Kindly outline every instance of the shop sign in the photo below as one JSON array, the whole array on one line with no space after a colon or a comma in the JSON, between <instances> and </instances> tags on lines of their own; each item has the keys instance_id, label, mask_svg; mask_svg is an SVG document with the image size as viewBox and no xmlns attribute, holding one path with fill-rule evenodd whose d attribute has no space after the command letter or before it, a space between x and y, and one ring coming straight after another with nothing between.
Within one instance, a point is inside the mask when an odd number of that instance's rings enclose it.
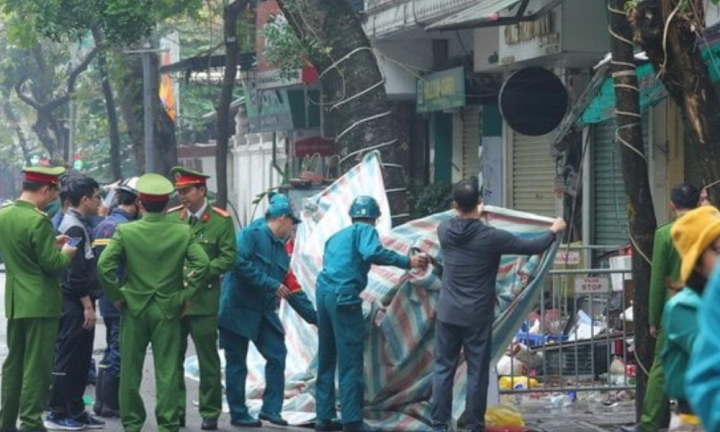
<instances>
[{"instance_id":1,"label":"shop sign","mask_svg":"<svg viewBox=\"0 0 720 432\"><path fill-rule=\"evenodd\" d=\"M252 90L248 92L249 97L246 100L246 106L249 124L249 132L253 133L283 131L293 130L293 123L287 91L281 90Z\"/></svg>"},{"instance_id":2,"label":"shop sign","mask_svg":"<svg viewBox=\"0 0 720 432\"><path fill-rule=\"evenodd\" d=\"M318 136L314 136L294 141L294 156L299 157L312 156L317 154L321 156L331 156L335 154L335 144L333 140L329 140Z\"/></svg>"},{"instance_id":3,"label":"shop sign","mask_svg":"<svg viewBox=\"0 0 720 432\"><path fill-rule=\"evenodd\" d=\"M417 81L417 112L422 113L457 108L465 105L465 93L464 70L462 67L458 67L424 76Z\"/></svg>"}]
</instances>

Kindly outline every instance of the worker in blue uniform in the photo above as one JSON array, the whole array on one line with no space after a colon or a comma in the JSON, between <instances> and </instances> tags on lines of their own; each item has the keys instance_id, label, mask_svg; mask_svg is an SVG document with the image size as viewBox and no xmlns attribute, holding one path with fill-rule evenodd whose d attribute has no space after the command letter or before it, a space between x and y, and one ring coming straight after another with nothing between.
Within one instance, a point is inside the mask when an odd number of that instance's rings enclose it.
<instances>
[{"instance_id":1,"label":"worker in blue uniform","mask_svg":"<svg viewBox=\"0 0 720 432\"><path fill-rule=\"evenodd\" d=\"M370 429L363 422L364 381L363 368L364 332L365 326L360 295L366 286L371 265L386 265L409 269L413 267L426 267L428 260L426 255L415 255L410 258L384 248L374 226L380 215L380 210L375 198L361 195L353 201L349 213L353 223L335 234L326 242L322 270L317 279L316 290L319 344L318 359L318 376L316 386L316 401L317 421L314 429L321 431L343 430L347 432L362 432ZM339 373L340 404L342 408L342 425L337 420L334 382L336 365Z\"/></svg>"},{"instance_id":2,"label":"worker in blue uniform","mask_svg":"<svg viewBox=\"0 0 720 432\"><path fill-rule=\"evenodd\" d=\"M224 280L221 294L219 320L220 346L224 349L226 361L226 391L231 417L231 424L241 427L261 427L260 419L282 426L288 425L281 415L284 395L286 350L283 325L277 313L281 299L285 299L308 323L315 324L317 320L315 309L302 291L294 292L284 283L289 271L290 259L286 251L285 242L300 221L294 216L289 200L274 198L265 216L265 223L254 223L239 232L237 236L237 255L235 265ZM263 405L258 420L249 414L245 401L245 389L247 374L246 360L250 340L266 360L265 377L266 386L263 396Z\"/></svg>"},{"instance_id":3,"label":"worker in blue uniform","mask_svg":"<svg viewBox=\"0 0 720 432\"><path fill-rule=\"evenodd\" d=\"M106 348L102 359L99 364L99 370L96 385L95 394L96 398L93 407L94 412L101 417L120 417L119 404L120 360L120 325L121 313L104 294L99 300L99 308L105 325L106 337ZM132 177L123 181L116 191L115 198L115 205L109 216L93 230L93 241L92 246L96 256L100 256L114 235L118 225L133 221L139 217L140 211L137 203L138 195L136 188L138 177ZM124 280L124 268L121 267L118 273L119 280Z\"/></svg>"}]
</instances>

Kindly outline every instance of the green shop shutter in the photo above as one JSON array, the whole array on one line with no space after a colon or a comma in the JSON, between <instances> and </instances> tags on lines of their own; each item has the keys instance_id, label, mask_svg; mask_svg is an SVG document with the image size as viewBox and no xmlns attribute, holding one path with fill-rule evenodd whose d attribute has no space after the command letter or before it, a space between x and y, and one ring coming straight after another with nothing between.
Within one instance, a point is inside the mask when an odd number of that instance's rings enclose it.
<instances>
[{"instance_id":1,"label":"green shop shutter","mask_svg":"<svg viewBox=\"0 0 720 432\"><path fill-rule=\"evenodd\" d=\"M511 179L512 183L511 192L511 209L552 217L556 217L556 201L554 184L556 173L556 164L551 152L552 146L552 140L550 135L531 137L512 132L513 136L512 146Z\"/></svg>"},{"instance_id":2,"label":"green shop shutter","mask_svg":"<svg viewBox=\"0 0 720 432\"><path fill-rule=\"evenodd\" d=\"M595 125L593 129L592 158L592 178L593 186L592 190L593 220L593 244L600 245L624 245L629 243L629 228L626 210L626 200L620 152L620 147L615 141L616 129L615 118ZM649 132L649 116L645 113L642 120L644 149L646 155L648 154Z\"/></svg>"},{"instance_id":3,"label":"green shop shutter","mask_svg":"<svg viewBox=\"0 0 720 432\"><path fill-rule=\"evenodd\" d=\"M434 159L433 164L434 174L433 183L451 183L452 177L452 151L453 129L453 118L452 114L440 112L436 112L432 113L433 131L432 141L434 146Z\"/></svg>"}]
</instances>

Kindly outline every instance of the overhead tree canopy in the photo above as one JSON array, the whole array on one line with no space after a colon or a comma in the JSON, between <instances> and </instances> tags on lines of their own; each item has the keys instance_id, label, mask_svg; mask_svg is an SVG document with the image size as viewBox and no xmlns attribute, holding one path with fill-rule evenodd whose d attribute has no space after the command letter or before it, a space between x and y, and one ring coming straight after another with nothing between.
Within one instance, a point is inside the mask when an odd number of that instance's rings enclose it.
<instances>
[{"instance_id":1,"label":"overhead tree canopy","mask_svg":"<svg viewBox=\"0 0 720 432\"><path fill-rule=\"evenodd\" d=\"M55 40L66 38L75 39L86 36L88 32L94 29L101 31L110 44L131 44L149 35L159 22L171 17L196 14L202 4L203 0L166 0L162 1L140 0L110 0L98 1L76 0L0 0L0 5L8 16L11 28L11 35L19 42L28 47L38 42L39 36Z\"/></svg>"}]
</instances>

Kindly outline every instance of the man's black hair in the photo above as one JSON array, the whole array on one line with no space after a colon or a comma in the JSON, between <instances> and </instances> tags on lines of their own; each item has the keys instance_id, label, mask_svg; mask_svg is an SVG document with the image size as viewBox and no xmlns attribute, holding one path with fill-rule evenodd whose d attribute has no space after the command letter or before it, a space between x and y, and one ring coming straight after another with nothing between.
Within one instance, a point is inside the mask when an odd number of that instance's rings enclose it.
<instances>
[{"instance_id":1,"label":"man's black hair","mask_svg":"<svg viewBox=\"0 0 720 432\"><path fill-rule=\"evenodd\" d=\"M137 197L136 195L128 191L124 190L118 190L116 193L117 205L132 205L136 203Z\"/></svg>"},{"instance_id":2,"label":"man's black hair","mask_svg":"<svg viewBox=\"0 0 720 432\"><path fill-rule=\"evenodd\" d=\"M69 172L59 177L60 182L59 195L61 206L65 206L66 202L70 201L69 193L69 189L70 185L74 179L78 178L83 175L76 172Z\"/></svg>"},{"instance_id":3,"label":"man's black hair","mask_svg":"<svg viewBox=\"0 0 720 432\"><path fill-rule=\"evenodd\" d=\"M63 189L65 189L66 197L72 207L76 207L80 205L82 198L87 197L92 199L100 187L98 183L91 177L83 175L73 176L67 180L67 184L63 184Z\"/></svg>"},{"instance_id":4,"label":"man's black hair","mask_svg":"<svg viewBox=\"0 0 720 432\"><path fill-rule=\"evenodd\" d=\"M22 191L33 192L37 192L45 186L49 186L50 190L57 190L57 185L34 181L23 181L22 186Z\"/></svg>"},{"instance_id":5,"label":"man's black hair","mask_svg":"<svg viewBox=\"0 0 720 432\"><path fill-rule=\"evenodd\" d=\"M672 189L670 197L672 202L677 209L682 210L690 210L695 209L698 205L700 197L700 191L694 186L688 183L683 183Z\"/></svg>"},{"instance_id":6,"label":"man's black hair","mask_svg":"<svg viewBox=\"0 0 720 432\"><path fill-rule=\"evenodd\" d=\"M143 206L147 212L154 213L162 213L165 209L169 201L170 200L156 201L141 201Z\"/></svg>"},{"instance_id":7,"label":"man's black hair","mask_svg":"<svg viewBox=\"0 0 720 432\"><path fill-rule=\"evenodd\" d=\"M480 196L478 183L472 179L467 179L457 182L454 186L452 192L452 197L458 208L462 212L469 212L474 210L480 204Z\"/></svg>"}]
</instances>

